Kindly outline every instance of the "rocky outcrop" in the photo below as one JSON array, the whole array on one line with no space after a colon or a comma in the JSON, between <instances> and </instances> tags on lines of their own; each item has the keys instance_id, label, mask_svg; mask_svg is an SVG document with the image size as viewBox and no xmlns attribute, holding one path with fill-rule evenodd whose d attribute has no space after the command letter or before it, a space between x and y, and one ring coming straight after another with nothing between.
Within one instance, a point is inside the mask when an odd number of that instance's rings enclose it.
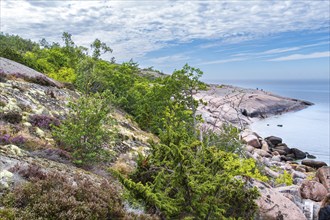
<instances>
[{"instance_id":1,"label":"rocky outcrop","mask_svg":"<svg viewBox=\"0 0 330 220\"><path fill-rule=\"evenodd\" d=\"M295 99L292 99L278 96L268 92L251 89L245 89L237 87L225 85L209 85L208 89L204 91L199 91L194 97L198 100L204 100L202 101L208 104L198 106L198 114L203 116L205 129L209 128L214 129L220 128L224 122L233 124L242 127L251 123L253 118L264 118L272 115L281 114L285 112L294 111L302 109L312 105L312 103L307 102Z\"/></svg>"},{"instance_id":2,"label":"rocky outcrop","mask_svg":"<svg viewBox=\"0 0 330 220\"><path fill-rule=\"evenodd\" d=\"M268 220L289 219L306 220L306 218L302 211L296 204L286 197L281 193L275 190L267 184L258 181L254 181L251 185L258 188L262 196L257 200L257 203L259 208L259 212L256 219L261 220Z\"/></svg>"},{"instance_id":3,"label":"rocky outcrop","mask_svg":"<svg viewBox=\"0 0 330 220\"><path fill-rule=\"evenodd\" d=\"M323 200L327 193L327 191L325 187L320 183L315 181L304 181L300 188L300 190L301 194L304 199L310 199L318 202Z\"/></svg>"},{"instance_id":4,"label":"rocky outcrop","mask_svg":"<svg viewBox=\"0 0 330 220\"><path fill-rule=\"evenodd\" d=\"M295 158L298 159L302 159L306 158L306 153L296 148L291 148L291 153L293 153Z\"/></svg>"},{"instance_id":5,"label":"rocky outcrop","mask_svg":"<svg viewBox=\"0 0 330 220\"><path fill-rule=\"evenodd\" d=\"M270 137L266 137L265 140L273 146L275 146L282 143L282 138L277 137L273 136L268 136Z\"/></svg>"},{"instance_id":6,"label":"rocky outcrop","mask_svg":"<svg viewBox=\"0 0 330 220\"><path fill-rule=\"evenodd\" d=\"M38 83L42 85L53 86L53 87L62 88L63 84L54 80L35 70L21 64L5 58L0 57L0 73L4 76L12 77L15 78L19 78L26 81Z\"/></svg>"},{"instance_id":7,"label":"rocky outcrop","mask_svg":"<svg viewBox=\"0 0 330 220\"><path fill-rule=\"evenodd\" d=\"M326 167L322 167L317 170L316 176L317 178L323 185L327 190L328 193L330 193L330 167L328 166Z\"/></svg>"},{"instance_id":8,"label":"rocky outcrop","mask_svg":"<svg viewBox=\"0 0 330 220\"><path fill-rule=\"evenodd\" d=\"M253 146L255 148L261 148L261 145L259 141L258 137L252 134L251 134L249 135L248 135L242 138L243 142L244 142L248 145Z\"/></svg>"},{"instance_id":9,"label":"rocky outcrop","mask_svg":"<svg viewBox=\"0 0 330 220\"><path fill-rule=\"evenodd\" d=\"M302 164L310 167L315 168L317 169L328 165L325 162L321 161L312 160L308 159L306 159L301 162Z\"/></svg>"}]
</instances>

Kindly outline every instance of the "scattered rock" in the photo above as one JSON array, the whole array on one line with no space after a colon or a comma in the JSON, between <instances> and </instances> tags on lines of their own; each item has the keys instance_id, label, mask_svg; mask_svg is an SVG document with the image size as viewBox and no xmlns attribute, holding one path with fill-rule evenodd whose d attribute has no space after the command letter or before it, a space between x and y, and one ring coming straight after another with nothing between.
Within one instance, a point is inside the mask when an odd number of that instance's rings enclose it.
<instances>
[{"instance_id":1,"label":"scattered rock","mask_svg":"<svg viewBox=\"0 0 330 220\"><path fill-rule=\"evenodd\" d=\"M246 151L251 153L252 152L253 152L255 148L254 147L249 145L245 145L245 149Z\"/></svg>"},{"instance_id":2,"label":"scattered rock","mask_svg":"<svg viewBox=\"0 0 330 220\"><path fill-rule=\"evenodd\" d=\"M279 144L274 148L272 149L275 151L280 150L285 152L285 154L289 154L290 152L290 148L288 147L287 146L285 143L281 143Z\"/></svg>"},{"instance_id":3,"label":"scattered rock","mask_svg":"<svg viewBox=\"0 0 330 220\"><path fill-rule=\"evenodd\" d=\"M319 220L318 215L320 208L320 203L309 199L302 199L303 209L304 213L308 220Z\"/></svg>"},{"instance_id":4,"label":"scattered rock","mask_svg":"<svg viewBox=\"0 0 330 220\"><path fill-rule=\"evenodd\" d=\"M319 220L329 220L330 212L330 205L326 205L328 206L322 207L320 208L319 213Z\"/></svg>"},{"instance_id":5,"label":"scattered rock","mask_svg":"<svg viewBox=\"0 0 330 220\"><path fill-rule=\"evenodd\" d=\"M10 183L13 176L13 173L10 172L6 170L2 170L0 173L0 189L1 187L1 186L7 188L8 188Z\"/></svg>"},{"instance_id":6,"label":"scattered rock","mask_svg":"<svg viewBox=\"0 0 330 220\"><path fill-rule=\"evenodd\" d=\"M301 166L297 166L296 168L295 166L295 170L301 172L306 172L306 169L305 168Z\"/></svg>"},{"instance_id":7,"label":"scattered rock","mask_svg":"<svg viewBox=\"0 0 330 220\"><path fill-rule=\"evenodd\" d=\"M286 155L288 157L295 158L295 155L292 153L290 153Z\"/></svg>"},{"instance_id":8,"label":"scattered rock","mask_svg":"<svg viewBox=\"0 0 330 220\"><path fill-rule=\"evenodd\" d=\"M281 155L281 160L286 161L294 161L294 159L290 157L283 155Z\"/></svg>"},{"instance_id":9,"label":"scattered rock","mask_svg":"<svg viewBox=\"0 0 330 220\"><path fill-rule=\"evenodd\" d=\"M325 187L320 183L315 181L304 181L301 186L300 189L301 194L303 198L308 199L310 199L314 201L319 201L323 200L327 193L327 191Z\"/></svg>"},{"instance_id":10,"label":"scattered rock","mask_svg":"<svg viewBox=\"0 0 330 220\"><path fill-rule=\"evenodd\" d=\"M293 184L298 186L302 185L302 184L305 180L300 178L297 178L293 179Z\"/></svg>"},{"instance_id":11,"label":"scattered rock","mask_svg":"<svg viewBox=\"0 0 330 220\"><path fill-rule=\"evenodd\" d=\"M293 171L292 173L292 177L294 178L298 178L305 179L307 177L306 174L302 173L304 172L297 171Z\"/></svg>"},{"instance_id":12,"label":"scattered rock","mask_svg":"<svg viewBox=\"0 0 330 220\"><path fill-rule=\"evenodd\" d=\"M260 190L261 195L257 201L256 201L258 205L259 209L259 213L257 215L256 219L263 220L261 219L273 220L277 220L282 219L280 220L288 219L307 220L303 213L296 204L286 197L279 192L278 192L267 184L255 181L251 184L256 187Z\"/></svg>"},{"instance_id":13,"label":"scattered rock","mask_svg":"<svg viewBox=\"0 0 330 220\"><path fill-rule=\"evenodd\" d=\"M307 158L312 159L316 159L316 156L310 154L306 152L305 152L307 156Z\"/></svg>"},{"instance_id":14,"label":"scattered rock","mask_svg":"<svg viewBox=\"0 0 330 220\"><path fill-rule=\"evenodd\" d=\"M286 155L286 151L279 149L273 148L274 153L275 152L278 152L280 156L281 155Z\"/></svg>"},{"instance_id":15,"label":"scattered rock","mask_svg":"<svg viewBox=\"0 0 330 220\"><path fill-rule=\"evenodd\" d=\"M326 189L327 189L328 193L330 193L330 167L328 166L326 167L322 167L317 170L316 176Z\"/></svg>"},{"instance_id":16,"label":"scattered rock","mask_svg":"<svg viewBox=\"0 0 330 220\"><path fill-rule=\"evenodd\" d=\"M302 159L306 158L306 153L296 148L291 148L291 153L293 153L294 154L296 159Z\"/></svg>"},{"instance_id":17,"label":"scattered rock","mask_svg":"<svg viewBox=\"0 0 330 220\"><path fill-rule=\"evenodd\" d=\"M324 166L328 166L327 165L325 162L321 161L312 160L308 159L306 159L301 162L304 165L318 169L319 168Z\"/></svg>"},{"instance_id":18,"label":"scattered rock","mask_svg":"<svg viewBox=\"0 0 330 220\"><path fill-rule=\"evenodd\" d=\"M255 152L259 155L263 157L271 158L273 156L271 154L264 150L260 149L255 149L254 152Z\"/></svg>"},{"instance_id":19,"label":"scattered rock","mask_svg":"<svg viewBox=\"0 0 330 220\"><path fill-rule=\"evenodd\" d=\"M272 161L275 161L280 162L281 160L281 158L278 154L277 156L273 156L272 159Z\"/></svg>"},{"instance_id":20,"label":"scattered rock","mask_svg":"<svg viewBox=\"0 0 330 220\"><path fill-rule=\"evenodd\" d=\"M280 155L277 151L273 151L272 154L274 156L279 156Z\"/></svg>"},{"instance_id":21,"label":"scattered rock","mask_svg":"<svg viewBox=\"0 0 330 220\"><path fill-rule=\"evenodd\" d=\"M282 143L282 138L281 138L274 136L270 136L264 139L267 140L271 143L271 144L275 146L281 143Z\"/></svg>"},{"instance_id":22,"label":"scattered rock","mask_svg":"<svg viewBox=\"0 0 330 220\"><path fill-rule=\"evenodd\" d=\"M313 172L316 170L314 168L307 166L300 164L302 165L298 165L298 167L300 167L306 170L306 172Z\"/></svg>"},{"instance_id":23,"label":"scattered rock","mask_svg":"<svg viewBox=\"0 0 330 220\"><path fill-rule=\"evenodd\" d=\"M252 134L249 135L243 138L243 142L245 142L247 144L256 148L261 148L261 145L259 141L258 137Z\"/></svg>"},{"instance_id":24,"label":"scattered rock","mask_svg":"<svg viewBox=\"0 0 330 220\"><path fill-rule=\"evenodd\" d=\"M261 140L261 146L262 144L261 149L265 151L269 151L269 147L268 143L264 140Z\"/></svg>"},{"instance_id":25,"label":"scattered rock","mask_svg":"<svg viewBox=\"0 0 330 220\"><path fill-rule=\"evenodd\" d=\"M268 176L275 178L279 177L280 174L274 171L267 167L264 167L264 170Z\"/></svg>"}]
</instances>

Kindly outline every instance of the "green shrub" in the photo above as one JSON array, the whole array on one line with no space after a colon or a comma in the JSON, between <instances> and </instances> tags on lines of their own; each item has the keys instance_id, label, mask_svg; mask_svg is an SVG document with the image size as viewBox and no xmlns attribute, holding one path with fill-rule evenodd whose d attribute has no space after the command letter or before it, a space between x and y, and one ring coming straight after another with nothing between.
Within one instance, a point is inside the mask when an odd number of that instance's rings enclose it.
<instances>
[{"instance_id":1,"label":"green shrub","mask_svg":"<svg viewBox=\"0 0 330 220\"><path fill-rule=\"evenodd\" d=\"M68 118L59 126L55 128L53 133L58 142L64 149L72 153L72 155L76 164L85 165L90 164L104 160L108 158L108 152L105 148L114 137L113 127L114 121L109 115L110 112L109 99L107 94L103 94L95 93L97 94L85 95L74 102L69 103L70 113Z\"/></svg>"},{"instance_id":2,"label":"green shrub","mask_svg":"<svg viewBox=\"0 0 330 220\"><path fill-rule=\"evenodd\" d=\"M76 74L74 70L75 69L65 67L61 67L57 73L53 72L47 75L50 77L56 80L61 82L72 83L76 80Z\"/></svg>"},{"instance_id":3,"label":"green shrub","mask_svg":"<svg viewBox=\"0 0 330 220\"><path fill-rule=\"evenodd\" d=\"M275 181L277 185L278 184L284 184L288 186L292 185L293 183L293 179L291 175L285 170L284 169L284 173L279 175L279 177L277 177Z\"/></svg>"}]
</instances>

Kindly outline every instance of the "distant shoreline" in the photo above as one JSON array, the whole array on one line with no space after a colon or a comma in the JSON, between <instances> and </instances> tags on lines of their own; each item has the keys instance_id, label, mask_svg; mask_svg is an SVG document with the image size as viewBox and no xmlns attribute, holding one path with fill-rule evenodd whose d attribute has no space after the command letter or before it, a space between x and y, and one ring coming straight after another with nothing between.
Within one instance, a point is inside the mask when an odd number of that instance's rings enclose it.
<instances>
[{"instance_id":1,"label":"distant shoreline","mask_svg":"<svg viewBox=\"0 0 330 220\"><path fill-rule=\"evenodd\" d=\"M306 108L314 104L314 103L308 101L285 97L266 91L254 89L250 89L229 85L208 84L210 89L203 91L199 91L195 96L196 99L202 99L206 104L205 106L200 105L198 109L198 114L201 114L204 120L204 126L211 129L216 129L221 127L225 123L229 123L242 128L247 127L257 119L261 119L290 112L298 111Z\"/></svg>"}]
</instances>

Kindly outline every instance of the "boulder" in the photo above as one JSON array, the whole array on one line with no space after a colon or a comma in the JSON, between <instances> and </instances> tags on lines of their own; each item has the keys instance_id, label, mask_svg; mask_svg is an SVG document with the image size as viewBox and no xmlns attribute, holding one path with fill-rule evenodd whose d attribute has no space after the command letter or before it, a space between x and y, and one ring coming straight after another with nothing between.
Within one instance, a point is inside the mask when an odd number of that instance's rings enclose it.
<instances>
[{"instance_id":1,"label":"boulder","mask_svg":"<svg viewBox=\"0 0 330 220\"><path fill-rule=\"evenodd\" d=\"M260 149L255 149L254 152L255 152L259 155L263 157L267 157L270 158L273 156L271 154L264 150Z\"/></svg>"},{"instance_id":2,"label":"boulder","mask_svg":"<svg viewBox=\"0 0 330 220\"><path fill-rule=\"evenodd\" d=\"M318 216L320 208L320 202L316 202L309 199L302 199L304 213L308 220L317 220L319 219Z\"/></svg>"},{"instance_id":3,"label":"boulder","mask_svg":"<svg viewBox=\"0 0 330 220\"><path fill-rule=\"evenodd\" d=\"M281 160L286 161L293 161L294 159L290 157L284 156L286 155L281 155Z\"/></svg>"},{"instance_id":4,"label":"boulder","mask_svg":"<svg viewBox=\"0 0 330 220\"><path fill-rule=\"evenodd\" d=\"M304 181L301 186L300 188L301 196L305 199L310 199L318 202L324 199L327 193L327 191L325 187L320 183L315 181Z\"/></svg>"},{"instance_id":5,"label":"boulder","mask_svg":"<svg viewBox=\"0 0 330 220\"><path fill-rule=\"evenodd\" d=\"M297 178L293 179L293 184L298 186L302 185L302 184L305 180L300 178Z\"/></svg>"},{"instance_id":6,"label":"boulder","mask_svg":"<svg viewBox=\"0 0 330 220\"><path fill-rule=\"evenodd\" d=\"M301 172L306 172L306 169L304 167L300 166L297 166L296 165L295 170Z\"/></svg>"},{"instance_id":7,"label":"boulder","mask_svg":"<svg viewBox=\"0 0 330 220\"><path fill-rule=\"evenodd\" d=\"M269 151L269 147L268 143L264 140L261 140L261 146L262 144L261 149L265 151Z\"/></svg>"},{"instance_id":8,"label":"boulder","mask_svg":"<svg viewBox=\"0 0 330 220\"><path fill-rule=\"evenodd\" d=\"M277 156L273 156L272 158L272 162L273 161L281 162L281 158L278 154Z\"/></svg>"},{"instance_id":9,"label":"boulder","mask_svg":"<svg viewBox=\"0 0 330 220\"><path fill-rule=\"evenodd\" d=\"M308 159L306 159L301 162L302 164L310 167L315 168L317 169L328 165L325 162L321 161L312 160Z\"/></svg>"},{"instance_id":10,"label":"boulder","mask_svg":"<svg viewBox=\"0 0 330 220\"><path fill-rule=\"evenodd\" d=\"M250 136L253 132L249 130L245 130L243 131L242 131L240 135L242 139L248 136L249 134Z\"/></svg>"},{"instance_id":11,"label":"boulder","mask_svg":"<svg viewBox=\"0 0 330 220\"><path fill-rule=\"evenodd\" d=\"M274 156L279 156L280 155L277 151L273 151L272 154Z\"/></svg>"},{"instance_id":12,"label":"boulder","mask_svg":"<svg viewBox=\"0 0 330 220\"><path fill-rule=\"evenodd\" d=\"M249 145L245 145L245 149L246 151L251 153L252 152L253 152L255 148L254 147Z\"/></svg>"},{"instance_id":13,"label":"boulder","mask_svg":"<svg viewBox=\"0 0 330 220\"><path fill-rule=\"evenodd\" d=\"M286 152L284 150L273 148L274 153L275 152L278 152L280 156L281 155L286 155Z\"/></svg>"},{"instance_id":14,"label":"boulder","mask_svg":"<svg viewBox=\"0 0 330 220\"><path fill-rule=\"evenodd\" d=\"M307 177L306 174L302 173L304 172L297 171L293 171L292 173L292 177L295 179L298 178L305 179Z\"/></svg>"},{"instance_id":15,"label":"boulder","mask_svg":"<svg viewBox=\"0 0 330 220\"><path fill-rule=\"evenodd\" d=\"M322 167L317 170L316 176L326 189L327 189L328 193L330 193L330 166L326 166L328 167Z\"/></svg>"},{"instance_id":16,"label":"boulder","mask_svg":"<svg viewBox=\"0 0 330 220\"><path fill-rule=\"evenodd\" d=\"M274 146L275 147L271 142L265 139L264 138L265 141L268 145L271 150Z\"/></svg>"},{"instance_id":17,"label":"boulder","mask_svg":"<svg viewBox=\"0 0 330 220\"><path fill-rule=\"evenodd\" d=\"M316 159L316 156L312 155L307 152L305 152L307 156L307 158L312 159Z\"/></svg>"},{"instance_id":18,"label":"boulder","mask_svg":"<svg viewBox=\"0 0 330 220\"><path fill-rule=\"evenodd\" d=\"M290 148L288 147L287 146L285 143L281 143L279 144L275 147L272 149L275 151L280 150L285 151L285 154L289 154L290 152Z\"/></svg>"},{"instance_id":19,"label":"boulder","mask_svg":"<svg viewBox=\"0 0 330 220\"><path fill-rule=\"evenodd\" d=\"M295 158L295 155L292 153L290 153L286 155L288 157Z\"/></svg>"},{"instance_id":20,"label":"boulder","mask_svg":"<svg viewBox=\"0 0 330 220\"><path fill-rule=\"evenodd\" d=\"M279 192L278 192L270 186L268 184L253 180L252 185L258 188L261 195L256 202L259 208L259 213L258 211L256 219L261 220L265 220L265 219L269 220L288 219L307 220L303 213L296 204L286 197Z\"/></svg>"},{"instance_id":21,"label":"boulder","mask_svg":"<svg viewBox=\"0 0 330 220\"><path fill-rule=\"evenodd\" d=\"M264 170L268 176L275 178L278 178L280 174L267 167L264 167Z\"/></svg>"},{"instance_id":22,"label":"boulder","mask_svg":"<svg viewBox=\"0 0 330 220\"><path fill-rule=\"evenodd\" d=\"M271 144L275 146L281 143L282 143L282 139L278 137L274 136L270 136L264 139L268 141L271 143Z\"/></svg>"},{"instance_id":23,"label":"boulder","mask_svg":"<svg viewBox=\"0 0 330 220\"><path fill-rule=\"evenodd\" d=\"M293 162L291 162L291 164L293 168L294 169L301 172L314 172L317 171L313 168L305 165L299 164L293 164Z\"/></svg>"},{"instance_id":24,"label":"boulder","mask_svg":"<svg viewBox=\"0 0 330 220\"><path fill-rule=\"evenodd\" d=\"M322 220L329 220L330 212L330 205L326 205L328 206L322 207L320 208L319 213L319 218L317 219Z\"/></svg>"},{"instance_id":25,"label":"boulder","mask_svg":"<svg viewBox=\"0 0 330 220\"><path fill-rule=\"evenodd\" d=\"M249 135L245 137L243 137L243 142L245 142L247 144L256 148L261 148L261 145L259 141L258 137L252 134Z\"/></svg>"},{"instance_id":26,"label":"boulder","mask_svg":"<svg viewBox=\"0 0 330 220\"><path fill-rule=\"evenodd\" d=\"M306 153L296 148L291 148L291 153L293 153L296 159L302 159L306 158Z\"/></svg>"}]
</instances>

